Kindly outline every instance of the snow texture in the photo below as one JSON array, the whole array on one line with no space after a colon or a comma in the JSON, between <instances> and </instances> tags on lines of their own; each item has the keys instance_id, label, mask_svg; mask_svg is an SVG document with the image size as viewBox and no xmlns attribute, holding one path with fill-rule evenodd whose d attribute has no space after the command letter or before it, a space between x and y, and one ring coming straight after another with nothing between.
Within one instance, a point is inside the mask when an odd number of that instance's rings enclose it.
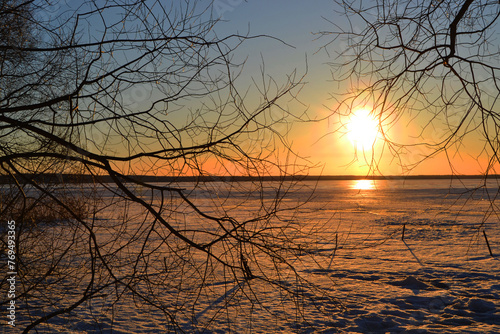
<instances>
[{"instance_id":1,"label":"snow texture","mask_svg":"<svg viewBox=\"0 0 500 334\"><path fill-rule=\"evenodd\" d=\"M295 268L308 280L323 288L327 295L315 295L304 292L302 300L291 303L282 298L279 291L270 288L258 279L236 281L219 279L210 287L211 295L199 296L195 307L189 314L178 313L181 329L188 333L480 333L500 333L500 227L495 215L491 215L492 205L487 195L499 191L497 182L474 191L476 181L470 179L465 183L440 180L393 181L377 181L374 189L353 189L354 181L322 181L309 187L316 188L313 198L293 217L301 228L321 229L306 242L315 250L315 257L299 255L293 260ZM173 331L164 315L124 294L118 302L104 298L94 302L84 303L69 315L55 318L38 328L38 333L160 333ZM305 188L289 195L288 201L296 204L311 194ZM244 208L238 208L241 215L252 215L252 202ZM490 257L482 231L487 233L494 257ZM4 333L18 332L22 325L22 318L16 330L2 325ZM290 289L301 289L293 282L288 282ZM164 300L171 303L180 302L166 296ZM251 270L256 264L250 261L248 265ZM255 301L253 295L258 296L259 304ZM402 239L403 226L406 233Z\"/></svg>"}]
</instances>

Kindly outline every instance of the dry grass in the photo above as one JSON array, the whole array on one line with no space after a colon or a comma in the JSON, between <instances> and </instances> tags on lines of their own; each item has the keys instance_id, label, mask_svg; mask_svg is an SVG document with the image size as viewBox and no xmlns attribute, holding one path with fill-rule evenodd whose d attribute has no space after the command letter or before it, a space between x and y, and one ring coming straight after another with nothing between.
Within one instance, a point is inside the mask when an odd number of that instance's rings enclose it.
<instances>
[{"instance_id":1,"label":"dry grass","mask_svg":"<svg viewBox=\"0 0 500 334\"><path fill-rule=\"evenodd\" d=\"M14 220L17 222L21 222L26 225L35 226L39 224L54 224L66 222L78 219L84 219L90 216L91 207L89 203L90 198L82 194L61 194L57 196L58 201L46 195L34 196L21 196L20 194L4 193L0 193L0 217L4 220Z\"/></svg>"}]
</instances>

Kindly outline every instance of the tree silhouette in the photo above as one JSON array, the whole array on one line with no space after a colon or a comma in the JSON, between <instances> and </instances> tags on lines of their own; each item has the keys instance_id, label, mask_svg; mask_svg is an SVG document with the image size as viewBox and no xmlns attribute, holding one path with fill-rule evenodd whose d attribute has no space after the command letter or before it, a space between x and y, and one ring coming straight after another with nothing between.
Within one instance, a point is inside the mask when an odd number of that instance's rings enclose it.
<instances>
[{"instance_id":1,"label":"tree silhouette","mask_svg":"<svg viewBox=\"0 0 500 334\"><path fill-rule=\"evenodd\" d=\"M334 79L343 82L348 81L358 88L339 102L338 112L343 113L357 105L371 103L385 136L385 148L391 150L395 156L400 156L424 146L421 157L405 163L407 168L412 169L423 160L443 151L451 155L462 147L466 136L473 134L484 139L484 148L477 150L477 157L486 157L489 162L485 167L485 174L494 173L499 161L498 151L500 147L498 137L499 122L498 103L499 93L498 76L499 50L495 35L498 29L498 20L500 13L500 5L494 1L391 1L380 0L369 4L361 1L337 1L349 23L344 30L339 26L333 34L334 38L326 47L344 43L337 62L333 66L339 67L343 76ZM390 135L390 128L402 119L403 114L412 119L421 118L426 120L419 143L405 145ZM325 32L324 35L332 36L332 32ZM373 168L377 168L376 160Z\"/></svg>"},{"instance_id":2,"label":"tree silhouette","mask_svg":"<svg viewBox=\"0 0 500 334\"><path fill-rule=\"evenodd\" d=\"M157 323L157 330L190 331L212 328L223 318L229 329L237 319L230 316L245 304L252 310L260 305L262 284L270 291L280 291L278 303L286 312L267 309L268 315L277 319L305 306L299 297L314 289L295 268L292 259L309 254L310 245L304 245L303 233L293 218L296 206L282 203L299 181L283 177L307 170L298 164L282 163L277 151L292 153L286 142L286 124L295 116L279 105L281 98L293 98L303 79L293 72L281 86L262 72L260 94L251 106L235 84L243 65L233 61L233 50L250 37L235 35L218 37L211 6L200 7L200 2L129 1L79 2L74 6L53 4L47 1L7 0L1 2L0 81L0 164L3 180L0 213L3 221L16 220L16 243L18 327L24 330L67 330L91 325L94 330L107 331L120 319L122 309L135 308L140 315L163 320ZM245 182L230 182L219 175L247 177ZM210 308L202 309L200 300L209 300ZM2 235L2 257L8 242ZM9 283L3 277L2 292ZM1 305L9 303L3 293ZM129 326L138 326L131 318Z\"/></svg>"}]
</instances>

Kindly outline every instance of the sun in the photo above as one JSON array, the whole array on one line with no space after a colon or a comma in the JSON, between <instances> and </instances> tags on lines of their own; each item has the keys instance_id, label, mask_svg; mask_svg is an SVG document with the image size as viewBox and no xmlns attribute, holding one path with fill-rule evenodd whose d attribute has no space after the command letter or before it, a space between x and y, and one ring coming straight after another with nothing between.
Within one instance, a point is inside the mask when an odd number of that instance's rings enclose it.
<instances>
[{"instance_id":1,"label":"sun","mask_svg":"<svg viewBox=\"0 0 500 334\"><path fill-rule=\"evenodd\" d=\"M349 123L347 125L347 135L349 139L355 147L355 148L363 150L368 150L372 148L379 134L379 126L378 122L368 110L364 109L360 109L353 114L350 119Z\"/></svg>"}]
</instances>

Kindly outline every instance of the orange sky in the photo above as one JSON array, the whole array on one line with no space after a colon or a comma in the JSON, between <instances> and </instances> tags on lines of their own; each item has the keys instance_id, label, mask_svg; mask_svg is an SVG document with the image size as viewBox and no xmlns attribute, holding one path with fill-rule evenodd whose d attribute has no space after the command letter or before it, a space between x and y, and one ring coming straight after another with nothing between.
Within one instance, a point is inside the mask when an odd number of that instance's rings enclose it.
<instances>
[{"instance_id":1,"label":"orange sky","mask_svg":"<svg viewBox=\"0 0 500 334\"><path fill-rule=\"evenodd\" d=\"M445 133L444 129L430 129L423 133L422 137L418 137L425 122L421 122L417 119L411 121L402 119L388 131L391 139L402 144L417 144L395 153L396 148L390 149L390 145L384 142L383 138L377 138L374 149L368 148L364 152L356 151L353 143L349 140L346 127L339 131L335 131L339 126L332 121L325 121L312 124L299 125L301 135L297 134L300 138L295 139L297 151L302 152L313 161L323 166L322 175L365 175L369 174L396 175L408 174L415 175L432 175L455 174L469 175L474 174L483 174L488 166L488 155L483 151L484 143L479 133L474 133L468 136L462 141L460 146L452 145L448 150L440 152L425 160L425 157L435 152L433 148L421 144L425 141L430 142L438 142ZM317 106L318 112L324 114L329 112L322 106Z\"/></svg>"}]
</instances>

